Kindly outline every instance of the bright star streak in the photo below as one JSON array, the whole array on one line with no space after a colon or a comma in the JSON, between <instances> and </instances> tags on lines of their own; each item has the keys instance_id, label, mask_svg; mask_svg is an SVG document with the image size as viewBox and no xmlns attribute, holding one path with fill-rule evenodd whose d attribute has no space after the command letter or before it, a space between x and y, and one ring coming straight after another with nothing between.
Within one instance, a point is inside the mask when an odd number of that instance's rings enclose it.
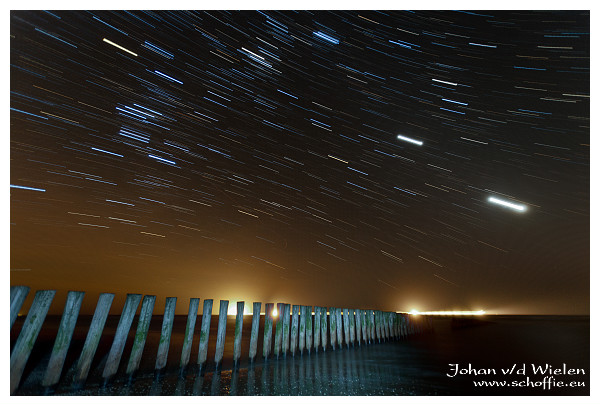
<instances>
[{"instance_id":1,"label":"bright star streak","mask_svg":"<svg viewBox=\"0 0 600 406\"><path fill-rule=\"evenodd\" d=\"M496 204L515 210L522 212L526 210L526 207L523 205L513 203L506 201L493 197L489 197L488 200L490 202Z\"/></svg>"},{"instance_id":2,"label":"bright star streak","mask_svg":"<svg viewBox=\"0 0 600 406\"><path fill-rule=\"evenodd\" d=\"M105 38L104 37L103 41L120 49L133 55L137 57L138 55L135 53L113 42Z\"/></svg>"},{"instance_id":3,"label":"bright star streak","mask_svg":"<svg viewBox=\"0 0 600 406\"><path fill-rule=\"evenodd\" d=\"M423 143L424 142L420 141L407 137L400 135L398 135L397 138L398 139L421 146Z\"/></svg>"}]
</instances>

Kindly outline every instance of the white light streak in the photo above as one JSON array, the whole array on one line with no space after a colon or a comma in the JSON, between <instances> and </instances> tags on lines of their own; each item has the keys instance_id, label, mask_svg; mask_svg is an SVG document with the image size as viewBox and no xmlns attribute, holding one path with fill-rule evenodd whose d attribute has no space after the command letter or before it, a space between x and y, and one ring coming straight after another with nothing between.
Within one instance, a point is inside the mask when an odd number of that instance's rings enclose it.
<instances>
[{"instance_id":1,"label":"white light streak","mask_svg":"<svg viewBox=\"0 0 600 406\"><path fill-rule=\"evenodd\" d=\"M488 200L491 203L497 204L520 212L524 212L526 210L526 206L519 204L514 203L500 199L493 197L489 197Z\"/></svg>"},{"instance_id":2,"label":"white light streak","mask_svg":"<svg viewBox=\"0 0 600 406\"><path fill-rule=\"evenodd\" d=\"M135 53L113 42L105 38L104 37L103 41L124 51L137 57L138 55Z\"/></svg>"},{"instance_id":3,"label":"white light streak","mask_svg":"<svg viewBox=\"0 0 600 406\"><path fill-rule=\"evenodd\" d=\"M407 137L400 135L399 136L398 134L397 139L411 143L421 146L424 143L421 141L417 140Z\"/></svg>"}]
</instances>

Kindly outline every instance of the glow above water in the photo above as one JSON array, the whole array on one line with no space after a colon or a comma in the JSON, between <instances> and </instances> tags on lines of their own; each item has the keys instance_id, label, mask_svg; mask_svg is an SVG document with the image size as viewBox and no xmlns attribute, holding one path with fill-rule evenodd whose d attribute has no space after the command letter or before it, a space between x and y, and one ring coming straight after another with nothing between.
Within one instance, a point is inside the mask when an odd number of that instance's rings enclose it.
<instances>
[{"instance_id":1,"label":"glow above water","mask_svg":"<svg viewBox=\"0 0 600 406\"><path fill-rule=\"evenodd\" d=\"M472 311L429 311L421 312L415 309L412 309L409 313L409 314L414 315L482 315L486 314L484 310Z\"/></svg>"}]
</instances>

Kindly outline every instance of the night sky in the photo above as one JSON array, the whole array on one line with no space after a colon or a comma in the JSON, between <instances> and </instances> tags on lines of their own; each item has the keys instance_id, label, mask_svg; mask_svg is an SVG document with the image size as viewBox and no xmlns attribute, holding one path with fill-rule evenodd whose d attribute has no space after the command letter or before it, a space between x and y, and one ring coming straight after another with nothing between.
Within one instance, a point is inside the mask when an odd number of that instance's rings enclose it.
<instances>
[{"instance_id":1,"label":"night sky","mask_svg":"<svg viewBox=\"0 0 600 406\"><path fill-rule=\"evenodd\" d=\"M177 312L185 314L190 297L393 310L480 310L502 313L588 314L590 306L589 12L490 11L470 12L438 11L276 11L206 12L11 11L10 19L10 282L37 289L86 290L83 312L92 312L99 292L155 294L180 297ZM518 212L487 200L492 197L526 207Z\"/></svg>"}]
</instances>

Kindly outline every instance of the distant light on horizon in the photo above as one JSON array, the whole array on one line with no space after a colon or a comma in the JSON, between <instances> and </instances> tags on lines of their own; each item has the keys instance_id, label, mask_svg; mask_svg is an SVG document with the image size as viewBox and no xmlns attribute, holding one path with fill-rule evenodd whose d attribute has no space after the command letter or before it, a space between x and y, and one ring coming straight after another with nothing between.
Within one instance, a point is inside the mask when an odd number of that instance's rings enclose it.
<instances>
[{"instance_id":1,"label":"distant light on horizon","mask_svg":"<svg viewBox=\"0 0 600 406\"><path fill-rule=\"evenodd\" d=\"M526 206L524 205L514 203L500 199L493 197L490 196L488 199L489 202L496 204L518 211L523 212L526 210Z\"/></svg>"},{"instance_id":2,"label":"distant light on horizon","mask_svg":"<svg viewBox=\"0 0 600 406\"><path fill-rule=\"evenodd\" d=\"M423 142L418 140L417 140L407 137L401 135L397 135L397 139L401 140L421 146L422 144L423 146Z\"/></svg>"},{"instance_id":3,"label":"distant light on horizon","mask_svg":"<svg viewBox=\"0 0 600 406\"><path fill-rule=\"evenodd\" d=\"M409 313L409 314L414 315L483 315L486 313L484 310L472 311L429 311L421 312L415 309L412 309Z\"/></svg>"}]
</instances>

